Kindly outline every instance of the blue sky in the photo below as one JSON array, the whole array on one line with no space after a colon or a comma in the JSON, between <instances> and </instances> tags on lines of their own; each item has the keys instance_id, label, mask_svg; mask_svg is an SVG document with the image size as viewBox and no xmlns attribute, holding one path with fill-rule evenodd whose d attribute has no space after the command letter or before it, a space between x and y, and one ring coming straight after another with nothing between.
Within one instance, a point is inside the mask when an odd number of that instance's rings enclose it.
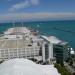
<instances>
[{"instance_id":1,"label":"blue sky","mask_svg":"<svg viewBox=\"0 0 75 75\"><path fill-rule=\"evenodd\" d=\"M29 19L29 21L34 20L61 20L59 19L63 20L67 20L69 19L73 20L71 19L75 20L75 0L0 0L0 22L9 21L13 21L13 20L17 21L15 20L20 20L20 19L28 21Z\"/></svg>"}]
</instances>

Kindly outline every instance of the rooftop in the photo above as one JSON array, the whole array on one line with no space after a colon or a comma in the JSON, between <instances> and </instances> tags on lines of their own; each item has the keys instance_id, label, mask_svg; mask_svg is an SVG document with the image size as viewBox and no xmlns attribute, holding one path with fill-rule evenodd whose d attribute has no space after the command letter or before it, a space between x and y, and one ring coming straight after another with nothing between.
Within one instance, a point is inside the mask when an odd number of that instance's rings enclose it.
<instances>
[{"instance_id":1,"label":"rooftop","mask_svg":"<svg viewBox=\"0 0 75 75\"><path fill-rule=\"evenodd\" d=\"M28 28L24 27L14 27L16 28L11 28L4 32L4 34L8 34L21 33L30 33L30 30Z\"/></svg>"},{"instance_id":2,"label":"rooftop","mask_svg":"<svg viewBox=\"0 0 75 75\"><path fill-rule=\"evenodd\" d=\"M31 41L20 39L16 39L18 40L0 40L0 49L5 49L12 48L10 49L15 48L24 48L28 46L28 45L32 45Z\"/></svg>"},{"instance_id":3,"label":"rooftop","mask_svg":"<svg viewBox=\"0 0 75 75\"><path fill-rule=\"evenodd\" d=\"M33 46L32 40L35 41L41 41L41 39L34 35L32 33L28 28L24 27L16 27L14 28L10 28L6 31L3 33L5 34L0 37L0 49L4 49L11 48L9 49L16 48L23 48L27 47L31 46L29 47Z\"/></svg>"},{"instance_id":4,"label":"rooftop","mask_svg":"<svg viewBox=\"0 0 75 75\"><path fill-rule=\"evenodd\" d=\"M66 42L61 40L54 36L50 36L48 37L43 35L42 37L41 35L42 38L49 42L54 44L65 45L68 43Z\"/></svg>"}]
</instances>

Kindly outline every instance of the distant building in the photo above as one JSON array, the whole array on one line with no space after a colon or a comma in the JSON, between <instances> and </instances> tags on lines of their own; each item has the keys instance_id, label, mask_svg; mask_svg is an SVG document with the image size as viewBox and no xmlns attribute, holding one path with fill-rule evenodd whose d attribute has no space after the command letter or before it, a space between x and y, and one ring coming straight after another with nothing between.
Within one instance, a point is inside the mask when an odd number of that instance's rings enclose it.
<instances>
[{"instance_id":1,"label":"distant building","mask_svg":"<svg viewBox=\"0 0 75 75\"><path fill-rule=\"evenodd\" d=\"M56 58L56 62L59 63L63 63L68 57L69 56L68 51L68 43L60 40L53 36L47 37L48 36L37 35L39 34L33 30L29 29L25 27L14 27L16 28L12 28L8 29L5 33L4 31L4 34L0 36L0 61L5 60L16 58L28 58L26 59L37 58L39 61L39 59L44 62L49 62L51 63L54 59L55 58ZM36 34L35 36L34 31Z\"/></svg>"},{"instance_id":2,"label":"distant building","mask_svg":"<svg viewBox=\"0 0 75 75\"><path fill-rule=\"evenodd\" d=\"M39 54L40 49L40 45L37 44L37 40L41 45L41 42L42 40L38 38L37 37L37 36L32 35L32 34L29 29L28 29L25 27L17 27L13 28L8 29L8 31L4 32L4 33L0 38L0 62L2 60L6 60L16 58L31 58L35 56L38 56ZM36 38L36 42L35 40Z\"/></svg>"},{"instance_id":3,"label":"distant building","mask_svg":"<svg viewBox=\"0 0 75 75\"><path fill-rule=\"evenodd\" d=\"M43 62L50 61L51 62L53 58L53 44L43 38L44 40L43 44L42 45L42 50Z\"/></svg>"},{"instance_id":4,"label":"distant building","mask_svg":"<svg viewBox=\"0 0 75 75\"><path fill-rule=\"evenodd\" d=\"M66 61L69 57L68 45L66 44L62 45L58 44L53 46L55 47L53 48L54 50L54 54L56 55L54 55L56 58L56 62L61 64L65 63L63 62Z\"/></svg>"},{"instance_id":5,"label":"distant building","mask_svg":"<svg viewBox=\"0 0 75 75\"><path fill-rule=\"evenodd\" d=\"M27 29L29 28L23 27L14 27L16 28L11 28L9 29L5 32L4 33L0 38L0 61L5 60L16 58L25 58L29 59L33 58L38 57L40 56L40 50L41 52L42 56L41 54L41 59L43 62L49 61L51 60L48 60L53 58L53 53L52 49L53 49L51 44L48 42L44 41L44 39L40 38L39 35L35 35L33 30L33 33L32 30Z\"/></svg>"},{"instance_id":6,"label":"distant building","mask_svg":"<svg viewBox=\"0 0 75 75\"><path fill-rule=\"evenodd\" d=\"M52 59L54 56L56 58L56 62L61 64L65 61L66 61L67 58L69 58L69 52L68 47L68 43L60 40L53 36L48 37L46 36L42 36L43 39L47 41L54 46L51 46L51 50L50 48L49 50L52 55ZM47 50L47 49L46 48L46 50Z\"/></svg>"}]
</instances>

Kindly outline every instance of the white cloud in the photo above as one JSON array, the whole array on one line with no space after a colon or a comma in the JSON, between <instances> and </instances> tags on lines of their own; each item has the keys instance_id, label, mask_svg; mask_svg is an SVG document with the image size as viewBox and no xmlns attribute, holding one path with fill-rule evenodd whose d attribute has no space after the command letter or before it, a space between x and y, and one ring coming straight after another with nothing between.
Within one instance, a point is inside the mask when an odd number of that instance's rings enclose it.
<instances>
[{"instance_id":1,"label":"white cloud","mask_svg":"<svg viewBox=\"0 0 75 75\"><path fill-rule=\"evenodd\" d=\"M30 6L30 5L29 1L24 1L26 2L22 2L14 5L9 9L9 11L13 11L17 9L24 8L26 8Z\"/></svg>"},{"instance_id":2,"label":"white cloud","mask_svg":"<svg viewBox=\"0 0 75 75\"><path fill-rule=\"evenodd\" d=\"M25 21L29 21L40 20L38 21L43 20L75 20L75 13L52 13L46 12L43 12L39 13L11 13L3 15L0 15L0 23L1 21L4 22L4 21L6 22L10 21L8 22L13 21L21 21L21 20Z\"/></svg>"},{"instance_id":3,"label":"white cloud","mask_svg":"<svg viewBox=\"0 0 75 75\"><path fill-rule=\"evenodd\" d=\"M39 0L31 0L31 3L34 5L39 5Z\"/></svg>"},{"instance_id":4,"label":"white cloud","mask_svg":"<svg viewBox=\"0 0 75 75\"><path fill-rule=\"evenodd\" d=\"M14 11L22 8L26 8L31 6L34 5L39 5L39 0L24 0L26 1L22 2L12 5L10 9L7 10L10 11Z\"/></svg>"}]
</instances>

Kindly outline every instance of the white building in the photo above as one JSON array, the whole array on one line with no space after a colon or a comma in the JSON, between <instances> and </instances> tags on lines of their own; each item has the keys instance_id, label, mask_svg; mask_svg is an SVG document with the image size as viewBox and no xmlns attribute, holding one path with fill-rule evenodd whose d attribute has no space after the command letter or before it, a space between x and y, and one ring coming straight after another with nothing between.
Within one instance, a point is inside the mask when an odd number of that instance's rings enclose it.
<instances>
[{"instance_id":1,"label":"white building","mask_svg":"<svg viewBox=\"0 0 75 75\"><path fill-rule=\"evenodd\" d=\"M53 59L53 43L51 43L47 36L42 36L40 37L44 39L44 41L42 45L43 51L42 49L43 58L43 62L46 61L48 61L49 59L50 63Z\"/></svg>"},{"instance_id":2,"label":"white building","mask_svg":"<svg viewBox=\"0 0 75 75\"><path fill-rule=\"evenodd\" d=\"M0 37L0 60L5 60L13 58L30 58L34 56L38 56L39 55L40 45L39 47L36 43L35 47L30 39L32 38L33 39L31 36L32 35L30 31L30 29L29 31L26 27L22 28L24 27L17 27L15 28L11 28L7 30L9 31L4 32L4 35Z\"/></svg>"},{"instance_id":3,"label":"white building","mask_svg":"<svg viewBox=\"0 0 75 75\"><path fill-rule=\"evenodd\" d=\"M39 57L39 52L42 51L41 60L43 60L43 62L50 61L53 57L53 48L52 44L46 41L43 40L45 39L40 38L39 35L35 35L34 32L30 32L32 31L25 27L14 27L16 28L11 28L9 29L5 32L4 33L0 38L0 61L5 60L16 58L30 58ZM48 44L48 49L47 47Z\"/></svg>"}]
</instances>

